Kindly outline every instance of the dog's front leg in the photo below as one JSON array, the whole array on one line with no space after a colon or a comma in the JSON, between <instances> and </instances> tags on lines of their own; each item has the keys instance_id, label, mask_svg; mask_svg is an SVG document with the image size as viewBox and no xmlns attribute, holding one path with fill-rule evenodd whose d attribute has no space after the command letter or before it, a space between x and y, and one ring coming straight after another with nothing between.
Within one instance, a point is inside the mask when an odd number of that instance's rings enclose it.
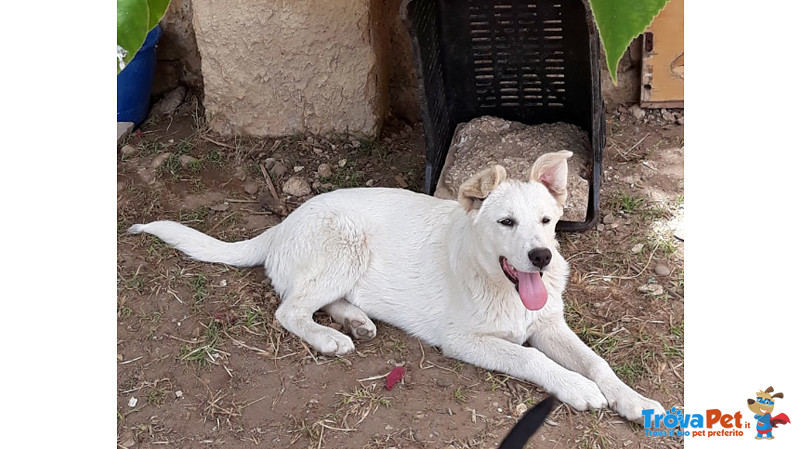
<instances>
[{"instance_id":1,"label":"dog's front leg","mask_svg":"<svg viewBox=\"0 0 800 449\"><path fill-rule=\"evenodd\" d=\"M606 399L596 384L582 375L564 368L551 360L537 349L519 345L494 336L482 334L462 334L458 335L450 335L441 347L445 355L490 370L501 372L539 385L565 403L578 410L586 410L590 408L601 408L607 405Z\"/></svg>"},{"instance_id":2,"label":"dog's front leg","mask_svg":"<svg viewBox=\"0 0 800 449\"><path fill-rule=\"evenodd\" d=\"M529 340L530 344L564 367L582 374L596 383L606 398L610 407L627 420L642 422L642 409L654 409L656 413L665 413L662 405L656 401L647 398L638 393L628 386L617 377L607 362L598 355L582 341L567 325L562 317L555 317L550 320L543 320L540 326L536 328Z\"/></svg>"}]
</instances>

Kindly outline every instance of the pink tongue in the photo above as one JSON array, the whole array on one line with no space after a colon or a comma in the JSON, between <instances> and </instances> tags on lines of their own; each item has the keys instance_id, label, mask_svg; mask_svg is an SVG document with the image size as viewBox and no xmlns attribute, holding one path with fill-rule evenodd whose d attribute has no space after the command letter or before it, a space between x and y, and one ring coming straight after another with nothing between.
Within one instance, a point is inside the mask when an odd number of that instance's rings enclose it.
<instances>
[{"instance_id":1,"label":"pink tongue","mask_svg":"<svg viewBox=\"0 0 800 449\"><path fill-rule=\"evenodd\" d=\"M530 310L538 310L545 306L547 299L547 292L540 275L538 272L530 273L519 271L517 272L518 282L518 290L524 306Z\"/></svg>"}]
</instances>

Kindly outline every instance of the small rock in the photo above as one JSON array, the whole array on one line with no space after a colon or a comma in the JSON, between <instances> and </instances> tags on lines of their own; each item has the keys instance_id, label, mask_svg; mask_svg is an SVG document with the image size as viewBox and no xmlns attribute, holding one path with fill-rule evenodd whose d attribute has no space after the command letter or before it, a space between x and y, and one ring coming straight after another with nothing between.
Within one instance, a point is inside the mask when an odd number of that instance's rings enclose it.
<instances>
[{"instance_id":1,"label":"small rock","mask_svg":"<svg viewBox=\"0 0 800 449\"><path fill-rule=\"evenodd\" d=\"M128 403L128 406L132 408L133 408L137 405L138 401L139 400L135 397L131 397Z\"/></svg>"},{"instance_id":2,"label":"small rock","mask_svg":"<svg viewBox=\"0 0 800 449\"><path fill-rule=\"evenodd\" d=\"M520 417L525 414L525 413L528 409L528 408L525 403L520 403L514 408L513 413L515 417Z\"/></svg>"},{"instance_id":3,"label":"small rock","mask_svg":"<svg viewBox=\"0 0 800 449\"><path fill-rule=\"evenodd\" d=\"M136 148L131 145L127 144L129 145L125 145L121 148L121 152L123 156L130 156L136 152Z\"/></svg>"},{"instance_id":4,"label":"small rock","mask_svg":"<svg viewBox=\"0 0 800 449\"><path fill-rule=\"evenodd\" d=\"M247 171L245 167L240 165L235 168L234 173L234 178L238 180L244 182L247 178Z\"/></svg>"},{"instance_id":5,"label":"small rock","mask_svg":"<svg viewBox=\"0 0 800 449\"><path fill-rule=\"evenodd\" d=\"M347 163L347 159L340 159L338 163L339 167L344 167Z\"/></svg>"},{"instance_id":6,"label":"small rock","mask_svg":"<svg viewBox=\"0 0 800 449\"><path fill-rule=\"evenodd\" d=\"M137 173L144 183L149 185L155 183L155 169L143 168L139 169Z\"/></svg>"},{"instance_id":7,"label":"small rock","mask_svg":"<svg viewBox=\"0 0 800 449\"><path fill-rule=\"evenodd\" d=\"M317 172L320 178L327 178L332 176L333 174L332 170L329 164L324 163L319 165Z\"/></svg>"},{"instance_id":8,"label":"small rock","mask_svg":"<svg viewBox=\"0 0 800 449\"><path fill-rule=\"evenodd\" d=\"M631 248L631 253L636 254L640 253L643 250L644 246L643 244L639 243L638 243Z\"/></svg>"},{"instance_id":9,"label":"small rock","mask_svg":"<svg viewBox=\"0 0 800 449\"><path fill-rule=\"evenodd\" d=\"M267 170L271 170L273 167L276 161L275 159L271 157L268 157L264 159L264 166Z\"/></svg>"},{"instance_id":10,"label":"small rock","mask_svg":"<svg viewBox=\"0 0 800 449\"><path fill-rule=\"evenodd\" d=\"M600 223L601 224L597 224L596 229L600 232L604 231L605 227L604 224Z\"/></svg>"},{"instance_id":11,"label":"small rock","mask_svg":"<svg viewBox=\"0 0 800 449\"><path fill-rule=\"evenodd\" d=\"M151 163L151 168L156 169L160 167L168 158L172 156L172 152L164 152L166 153L157 154L159 155L155 156Z\"/></svg>"},{"instance_id":12,"label":"small rock","mask_svg":"<svg viewBox=\"0 0 800 449\"><path fill-rule=\"evenodd\" d=\"M292 176L284 183L283 188L283 192L289 195L297 197L308 195L311 193L311 188L306 180L300 177Z\"/></svg>"},{"instance_id":13,"label":"small rock","mask_svg":"<svg viewBox=\"0 0 800 449\"><path fill-rule=\"evenodd\" d=\"M670 268L667 266L661 263L660 263L655 266L654 270L657 276L669 276L671 272Z\"/></svg>"},{"instance_id":14,"label":"small rock","mask_svg":"<svg viewBox=\"0 0 800 449\"><path fill-rule=\"evenodd\" d=\"M135 446L135 442L133 438L129 438L123 443L120 445L126 449L128 449L134 446Z\"/></svg>"},{"instance_id":15,"label":"small rock","mask_svg":"<svg viewBox=\"0 0 800 449\"><path fill-rule=\"evenodd\" d=\"M181 398L183 396L183 392L181 390L177 390L176 392L175 390L175 394L176 398Z\"/></svg>"},{"instance_id":16,"label":"small rock","mask_svg":"<svg viewBox=\"0 0 800 449\"><path fill-rule=\"evenodd\" d=\"M321 183L318 181L314 181L311 185L312 189L317 190L321 187Z\"/></svg>"},{"instance_id":17,"label":"small rock","mask_svg":"<svg viewBox=\"0 0 800 449\"><path fill-rule=\"evenodd\" d=\"M184 100L186 89L184 86L179 86L174 89L162 97L152 108L150 114L152 116L163 116L172 115Z\"/></svg>"},{"instance_id":18,"label":"small rock","mask_svg":"<svg viewBox=\"0 0 800 449\"><path fill-rule=\"evenodd\" d=\"M227 202L223 202L221 203L215 204L211 206L210 207L211 210L218 212L222 212L227 211L230 207L230 206Z\"/></svg>"},{"instance_id":19,"label":"small rock","mask_svg":"<svg viewBox=\"0 0 800 449\"><path fill-rule=\"evenodd\" d=\"M629 108L629 111L633 117L637 120L642 120L646 115L646 111L644 111L641 107L637 105L634 105Z\"/></svg>"},{"instance_id":20,"label":"small rock","mask_svg":"<svg viewBox=\"0 0 800 449\"><path fill-rule=\"evenodd\" d=\"M446 379L441 379L437 378L435 381L435 384L440 387L445 388L446 388L452 385L452 382Z\"/></svg>"},{"instance_id":21,"label":"small rock","mask_svg":"<svg viewBox=\"0 0 800 449\"><path fill-rule=\"evenodd\" d=\"M324 152L323 151L322 149L317 147L313 147L312 150L316 155L320 155Z\"/></svg>"},{"instance_id":22,"label":"small rock","mask_svg":"<svg viewBox=\"0 0 800 449\"><path fill-rule=\"evenodd\" d=\"M675 118L673 114L665 109L662 109L661 112L662 117L666 122L671 123L675 121Z\"/></svg>"},{"instance_id":23,"label":"small rock","mask_svg":"<svg viewBox=\"0 0 800 449\"><path fill-rule=\"evenodd\" d=\"M360 148L361 144L362 143L358 140L353 139L352 141L351 139L351 145L355 148Z\"/></svg>"},{"instance_id":24,"label":"small rock","mask_svg":"<svg viewBox=\"0 0 800 449\"><path fill-rule=\"evenodd\" d=\"M259 192L259 184L256 182L252 180L248 180L244 185L243 187L246 193L253 195Z\"/></svg>"},{"instance_id":25,"label":"small rock","mask_svg":"<svg viewBox=\"0 0 800 449\"><path fill-rule=\"evenodd\" d=\"M299 173L301 171L306 167L303 166L294 166L293 169L295 173Z\"/></svg>"},{"instance_id":26,"label":"small rock","mask_svg":"<svg viewBox=\"0 0 800 449\"><path fill-rule=\"evenodd\" d=\"M270 174L275 178L279 178L283 176L284 174L288 172L288 169L285 165L280 162L275 162L273 166L270 171Z\"/></svg>"},{"instance_id":27,"label":"small rock","mask_svg":"<svg viewBox=\"0 0 800 449\"><path fill-rule=\"evenodd\" d=\"M680 117L676 119L676 123L679 125L683 126L684 124L684 116L680 116Z\"/></svg>"},{"instance_id":28,"label":"small rock","mask_svg":"<svg viewBox=\"0 0 800 449\"><path fill-rule=\"evenodd\" d=\"M664 293L664 287L658 284L647 284L639 287L636 289L641 293L643 293L656 296L660 295Z\"/></svg>"},{"instance_id":29,"label":"small rock","mask_svg":"<svg viewBox=\"0 0 800 449\"><path fill-rule=\"evenodd\" d=\"M191 156L184 154L179 157L179 162L181 166L181 167L185 169L190 167L190 165L194 164L200 161L197 159Z\"/></svg>"},{"instance_id":30,"label":"small rock","mask_svg":"<svg viewBox=\"0 0 800 449\"><path fill-rule=\"evenodd\" d=\"M364 184L368 187L372 187L375 183L375 181L374 179L370 179Z\"/></svg>"},{"instance_id":31,"label":"small rock","mask_svg":"<svg viewBox=\"0 0 800 449\"><path fill-rule=\"evenodd\" d=\"M603 217L602 222L604 224L609 224L613 223L615 218L613 214L612 213L608 213L610 214L607 214Z\"/></svg>"}]
</instances>

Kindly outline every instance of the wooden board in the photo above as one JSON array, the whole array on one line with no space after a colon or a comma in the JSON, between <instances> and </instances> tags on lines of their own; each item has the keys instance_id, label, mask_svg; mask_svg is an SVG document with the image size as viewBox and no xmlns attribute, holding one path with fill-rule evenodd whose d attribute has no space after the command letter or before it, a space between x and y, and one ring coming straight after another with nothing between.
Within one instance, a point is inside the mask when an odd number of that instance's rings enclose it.
<instances>
[{"instance_id":1,"label":"wooden board","mask_svg":"<svg viewBox=\"0 0 800 449\"><path fill-rule=\"evenodd\" d=\"M683 25L684 7L684 0L670 0L645 33L642 48L642 71L640 103L642 107L656 108L673 107L683 108L684 95L684 29Z\"/></svg>"}]
</instances>

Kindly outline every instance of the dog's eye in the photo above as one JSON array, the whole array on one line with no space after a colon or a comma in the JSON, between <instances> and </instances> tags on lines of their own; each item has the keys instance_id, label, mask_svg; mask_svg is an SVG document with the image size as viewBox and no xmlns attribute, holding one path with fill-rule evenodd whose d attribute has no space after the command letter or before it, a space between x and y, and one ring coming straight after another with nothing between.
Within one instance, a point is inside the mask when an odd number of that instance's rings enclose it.
<instances>
[{"instance_id":1,"label":"dog's eye","mask_svg":"<svg viewBox=\"0 0 800 449\"><path fill-rule=\"evenodd\" d=\"M541 221L543 224L547 224L550 223L551 219L548 217L543 217Z\"/></svg>"},{"instance_id":2,"label":"dog's eye","mask_svg":"<svg viewBox=\"0 0 800 449\"><path fill-rule=\"evenodd\" d=\"M515 225L516 223L516 221L514 219L510 218L503 218L505 219L498 220L498 223L504 226L511 227Z\"/></svg>"}]
</instances>

